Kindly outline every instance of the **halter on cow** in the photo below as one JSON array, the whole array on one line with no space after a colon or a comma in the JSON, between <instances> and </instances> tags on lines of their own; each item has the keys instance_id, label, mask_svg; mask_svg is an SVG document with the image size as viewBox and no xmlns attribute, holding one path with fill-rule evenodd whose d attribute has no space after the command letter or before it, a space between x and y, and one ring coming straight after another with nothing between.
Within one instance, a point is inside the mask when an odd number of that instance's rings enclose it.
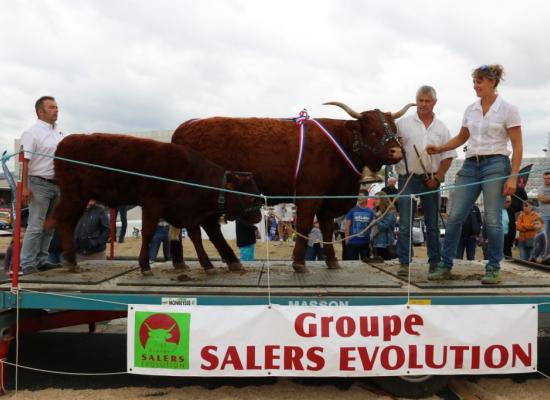
<instances>
[{"instance_id":1,"label":"halter on cow","mask_svg":"<svg viewBox=\"0 0 550 400\"><path fill-rule=\"evenodd\" d=\"M237 197L239 201L240 209L242 215L247 215L261 210L262 204L255 201L255 198L250 196L243 198L243 196L238 195ZM221 188L226 189L231 189L227 184L227 178L228 174L234 174L232 175L248 178L251 180L253 179L253 174L249 172L233 171L225 170L222 180ZM225 201L226 190L220 190L218 196L218 204L220 217L225 221L225 216L226 212L225 207L226 199ZM245 204L245 200L251 204Z\"/></svg>"}]
</instances>

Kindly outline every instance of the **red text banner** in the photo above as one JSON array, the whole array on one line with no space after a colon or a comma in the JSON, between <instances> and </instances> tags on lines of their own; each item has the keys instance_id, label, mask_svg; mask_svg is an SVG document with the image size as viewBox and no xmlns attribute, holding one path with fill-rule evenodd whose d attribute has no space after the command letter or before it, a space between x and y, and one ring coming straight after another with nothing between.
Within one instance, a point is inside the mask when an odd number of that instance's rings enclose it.
<instances>
[{"instance_id":1,"label":"red text banner","mask_svg":"<svg viewBox=\"0 0 550 400\"><path fill-rule=\"evenodd\" d=\"M128 315L128 372L142 374L184 376L373 376L443 374L487 374L526 373L535 371L537 363L537 305L523 305L424 306L420 305L332 307L266 306L162 306L130 305Z\"/></svg>"}]
</instances>

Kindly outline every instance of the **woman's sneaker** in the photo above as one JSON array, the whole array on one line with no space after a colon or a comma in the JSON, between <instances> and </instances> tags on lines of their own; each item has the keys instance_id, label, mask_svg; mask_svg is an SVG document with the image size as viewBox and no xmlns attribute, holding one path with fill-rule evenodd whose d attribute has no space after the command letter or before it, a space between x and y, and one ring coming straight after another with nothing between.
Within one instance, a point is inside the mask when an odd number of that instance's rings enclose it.
<instances>
[{"instance_id":1,"label":"woman's sneaker","mask_svg":"<svg viewBox=\"0 0 550 400\"><path fill-rule=\"evenodd\" d=\"M501 282L502 280L500 274L500 270L491 267L487 267L486 269L485 276L481 279L482 284L497 284Z\"/></svg>"}]
</instances>

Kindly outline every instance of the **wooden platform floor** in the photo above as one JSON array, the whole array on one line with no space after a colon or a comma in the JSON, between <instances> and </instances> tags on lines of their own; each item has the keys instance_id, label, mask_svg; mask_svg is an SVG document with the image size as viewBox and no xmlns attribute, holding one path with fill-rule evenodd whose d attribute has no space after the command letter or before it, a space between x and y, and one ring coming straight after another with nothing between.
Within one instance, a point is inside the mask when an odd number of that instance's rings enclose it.
<instances>
[{"instance_id":1,"label":"wooden platform floor","mask_svg":"<svg viewBox=\"0 0 550 400\"><path fill-rule=\"evenodd\" d=\"M153 277L142 277L136 261L116 261L86 262L81 264L83 272L74 274L62 268L20 277L20 288L41 291L69 291L111 293L183 294L234 295L264 295L269 288L274 295L334 295L357 296L380 295L402 295L406 293L440 295L541 295L550 294L550 272L538 270L511 262L503 262L502 267L503 282L498 285L482 285L480 280L484 272L484 263L475 261L457 261L453 270L453 279L441 282L432 282L427 280L428 267L427 260L419 259L411 264L410 284L407 277L398 277L397 272L399 266L396 261L374 264L368 264L357 261L340 262L342 269L330 271L323 262L308 262L310 272L305 274L294 274L290 261L256 262L246 264L244 272L229 272L221 262L216 262L216 273L208 276L196 262L190 262L191 270L183 272L174 270L170 263L157 263L152 266ZM1 278L0 290L10 290L11 282L4 274Z\"/></svg>"}]
</instances>

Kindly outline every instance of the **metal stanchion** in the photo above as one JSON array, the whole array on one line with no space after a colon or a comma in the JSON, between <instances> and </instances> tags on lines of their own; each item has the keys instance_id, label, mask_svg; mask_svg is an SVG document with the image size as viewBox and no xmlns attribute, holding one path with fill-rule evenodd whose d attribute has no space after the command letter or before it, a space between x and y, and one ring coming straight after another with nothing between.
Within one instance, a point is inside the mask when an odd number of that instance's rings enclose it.
<instances>
[{"instance_id":1,"label":"metal stanchion","mask_svg":"<svg viewBox=\"0 0 550 400\"><path fill-rule=\"evenodd\" d=\"M15 224L15 229L13 233L14 238L13 255L12 282L12 289L17 289L18 285L20 264L21 236L20 234L21 230L21 219L22 197L22 191L23 187L22 180L24 156L23 147L21 145L18 160L18 173L17 178L16 201Z\"/></svg>"}]
</instances>

